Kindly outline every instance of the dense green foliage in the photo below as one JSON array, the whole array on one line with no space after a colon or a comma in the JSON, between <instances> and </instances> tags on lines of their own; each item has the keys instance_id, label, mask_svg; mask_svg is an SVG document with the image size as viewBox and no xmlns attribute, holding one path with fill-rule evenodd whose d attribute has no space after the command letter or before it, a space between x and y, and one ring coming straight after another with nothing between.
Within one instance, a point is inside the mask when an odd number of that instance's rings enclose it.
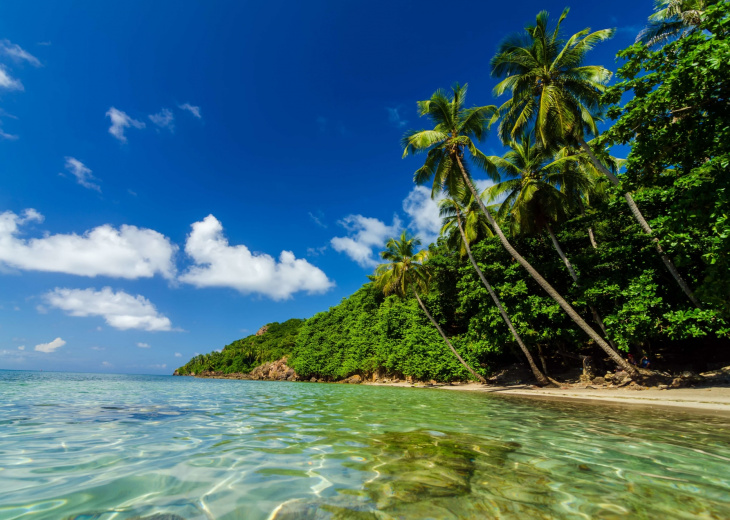
<instances>
[{"instance_id":1,"label":"dense green foliage","mask_svg":"<svg viewBox=\"0 0 730 520\"><path fill-rule=\"evenodd\" d=\"M268 329L266 333L259 336L253 335L237 340L225 346L222 350L196 356L176 371L181 375L195 375L205 371L213 371L225 373L247 373L260 364L276 360L290 353L294 345L298 333L304 322L300 319L291 319L283 323L274 322L267 325Z\"/></svg>"},{"instance_id":2,"label":"dense green foliage","mask_svg":"<svg viewBox=\"0 0 730 520\"><path fill-rule=\"evenodd\" d=\"M511 230L510 243L594 327L592 306L603 319L608 336L622 353L649 354L657 368L693 363L697 369L730 358L730 91L730 3L709 5L692 24L693 29L655 52L639 43L618 54L624 62L617 75L619 81L605 92L594 108L609 107L606 113L614 122L610 129L589 144L604 159L606 146L631 146L618 186L610 186L594 169L588 182L593 192L578 188L564 205L568 176L542 188L532 166L506 187L519 191L522 216L509 206L500 211L502 228ZM386 296L372 281L336 306L307 320L273 324L267 335L235 341L221 352L195 358L179 371L194 374L204 369L246 372L259 363L287 355L300 376L335 380L357 373L365 375L379 371L424 380L468 379L468 372L451 353L410 292L401 290L401 297ZM428 248L429 290L421 295L425 305L464 359L484 376L502 363L525 360L493 301L452 233ZM578 353L592 355L599 366L607 354L585 335L502 245L486 231L474 237L471 247L477 262L497 294L532 356L550 359L549 365ZM440 128L408 134L404 139L406 152L433 147L415 178L422 183L434 178L434 192L458 190L458 163L462 160L474 178L480 169L489 169L492 177L502 168L480 153L473 141ZM677 285L654 249L653 237L642 230L623 197L629 191L669 257L701 302L701 307L693 306ZM555 210L541 212L577 273L578 282L573 280L545 230L535 219L533 207L547 188L553 189ZM468 135L478 140L483 137L480 125L493 109L485 106L466 111L454 129L475 125ZM576 155L569 168L591 166L585 156ZM557 147L543 150L547 155L558 153ZM425 114L431 105L420 103L419 108ZM596 244L592 245L588 229L594 232Z\"/></svg>"}]
</instances>

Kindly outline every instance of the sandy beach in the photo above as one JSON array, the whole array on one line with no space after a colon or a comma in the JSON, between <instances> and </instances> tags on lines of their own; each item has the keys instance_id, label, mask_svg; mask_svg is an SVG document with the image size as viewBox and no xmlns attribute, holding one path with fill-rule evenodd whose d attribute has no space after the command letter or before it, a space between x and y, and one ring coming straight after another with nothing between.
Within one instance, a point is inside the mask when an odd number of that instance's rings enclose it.
<instances>
[{"instance_id":1,"label":"sandy beach","mask_svg":"<svg viewBox=\"0 0 730 520\"><path fill-rule=\"evenodd\" d=\"M472 383L457 385L426 385L403 382L393 383L368 383L363 384L408 387L430 388L442 390L468 391L527 397L554 399L576 399L586 401L673 408L692 409L708 412L719 412L730 415L730 387L726 386L668 389L664 390L654 389L641 390L621 389L603 389L572 387L550 388L541 388L531 385L497 386Z\"/></svg>"}]
</instances>

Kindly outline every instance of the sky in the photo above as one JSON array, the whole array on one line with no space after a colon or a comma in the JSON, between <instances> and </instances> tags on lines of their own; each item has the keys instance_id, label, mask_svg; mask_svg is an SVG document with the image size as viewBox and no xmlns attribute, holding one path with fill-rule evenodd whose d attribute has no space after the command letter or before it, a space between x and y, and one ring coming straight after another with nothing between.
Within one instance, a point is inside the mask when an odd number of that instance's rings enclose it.
<instances>
[{"instance_id":1,"label":"sky","mask_svg":"<svg viewBox=\"0 0 730 520\"><path fill-rule=\"evenodd\" d=\"M489 62L500 40L529 23L542 8L555 20L567 4L550 0L520 2L520 9L503 2L461 2L456 10L434 1L252 1L132 0L106 3L95 0L4 0L0 5L0 369L169 374L196 354L209 352L256 331L265 323L308 317L332 307L366 283L385 241L405 227L428 243L439 233L438 212L427 188L415 186L411 180L423 157L401 158L400 138L406 130L428 127L416 112L416 102L456 82L469 84L467 106L501 104L506 98L493 98ZM610 3L576 2L563 26L566 32L617 27L616 37L591 52L588 62L616 70L615 52L630 45L651 11L652 0ZM484 153L502 155L504 149L493 134L480 145Z\"/></svg>"}]
</instances>

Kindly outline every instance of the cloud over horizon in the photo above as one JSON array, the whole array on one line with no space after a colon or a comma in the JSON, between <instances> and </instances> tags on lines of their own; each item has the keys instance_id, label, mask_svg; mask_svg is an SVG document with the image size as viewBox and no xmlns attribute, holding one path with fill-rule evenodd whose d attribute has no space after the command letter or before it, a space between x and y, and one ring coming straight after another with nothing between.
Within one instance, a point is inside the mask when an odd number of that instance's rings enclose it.
<instances>
[{"instance_id":1,"label":"cloud over horizon","mask_svg":"<svg viewBox=\"0 0 730 520\"><path fill-rule=\"evenodd\" d=\"M10 211L0 213L0 265L23 270L55 272L91 277L106 276L129 279L148 278L159 274L168 279L173 279L176 269L173 260L177 247L165 236L153 230L123 224L117 229L108 224L101 225L80 235L74 234L46 234L41 238L21 238L20 227L30 222L43 222L43 216L34 209L26 209L21 217Z\"/></svg>"},{"instance_id":2,"label":"cloud over horizon","mask_svg":"<svg viewBox=\"0 0 730 520\"><path fill-rule=\"evenodd\" d=\"M56 288L42 296L49 306L65 311L70 316L78 317L101 316L111 327L121 330L136 329L148 331L172 331L171 321L165 316L159 313L154 305L148 300L140 295L133 296L121 290L115 293L110 287L105 287L101 290L96 292L93 288L85 289ZM147 345L139 342L138 346Z\"/></svg>"},{"instance_id":3,"label":"cloud over horizon","mask_svg":"<svg viewBox=\"0 0 730 520\"><path fill-rule=\"evenodd\" d=\"M50 353L54 352L59 348L65 345L66 341L62 340L59 336L52 341L48 343L37 344L34 348L35 351L46 353Z\"/></svg>"},{"instance_id":4,"label":"cloud over horizon","mask_svg":"<svg viewBox=\"0 0 730 520\"><path fill-rule=\"evenodd\" d=\"M211 214L201 221L192 224L192 230L186 240L185 251L196 263L179 277L180 281L199 287L227 287L236 289L244 294L255 293L277 300L289 299L296 292L304 291L311 294L325 292L335 285L324 272L303 259L297 259L291 251L281 251L278 260L265 253L253 253L244 245L231 246L223 233L222 224Z\"/></svg>"}]
</instances>

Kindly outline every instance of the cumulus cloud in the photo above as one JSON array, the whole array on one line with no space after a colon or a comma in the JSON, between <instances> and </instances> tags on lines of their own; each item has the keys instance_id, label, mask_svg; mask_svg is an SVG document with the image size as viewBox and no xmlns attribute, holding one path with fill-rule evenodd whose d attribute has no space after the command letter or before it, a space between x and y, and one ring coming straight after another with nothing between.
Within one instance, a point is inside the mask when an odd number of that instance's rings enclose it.
<instances>
[{"instance_id":1,"label":"cumulus cloud","mask_svg":"<svg viewBox=\"0 0 730 520\"><path fill-rule=\"evenodd\" d=\"M103 317L108 325L120 330L137 329L149 331L168 331L172 330L171 322L167 317L159 313L154 305L141 295L134 296L122 291L115 292L109 287L104 287L101 291L96 291L91 288L83 290L79 289L57 288L45 294L44 299L50 306L63 310L70 316L81 317L98 316Z\"/></svg>"},{"instance_id":2,"label":"cumulus cloud","mask_svg":"<svg viewBox=\"0 0 730 520\"><path fill-rule=\"evenodd\" d=\"M244 245L231 246L223 233L223 226L212 214L203 220L192 224L192 231L187 238L185 252L196 262L178 280L199 287L232 287L243 293L257 293L277 300L288 299L294 292L323 293L334 285L323 271L302 259L297 259L291 251L284 251L280 253L278 261L269 255L261 253L253 253Z\"/></svg>"},{"instance_id":3,"label":"cumulus cloud","mask_svg":"<svg viewBox=\"0 0 730 520\"><path fill-rule=\"evenodd\" d=\"M166 108L162 108L160 112L148 116L151 122L158 127L163 129L167 129L171 132L174 131L174 116L171 110Z\"/></svg>"},{"instance_id":4,"label":"cumulus cloud","mask_svg":"<svg viewBox=\"0 0 730 520\"><path fill-rule=\"evenodd\" d=\"M127 139L124 133L126 128L132 127L139 129L145 128L145 124L143 122L133 119L124 112L119 110L112 106L106 113L105 115L110 118L112 124L111 125L108 132L120 141L126 143Z\"/></svg>"},{"instance_id":5,"label":"cumulus cloud","mask_svg":"<svg viewBox=\"0 0 730 520\"><path fill-rule=\"evenodd\" d=\"M375 267L379 263L373 257L373 247L382 248L389 238L398 235L401 223L397 216L394 216L393 223L389 226L380 220L359 215L349 215L338 223L348 230L348 237L333 237L330 243L336 251L344 253L361 266L367 268Z\"/></svg>"},{"instance_id":6,"label":"cumulus cloud","mask_svg":"<svg viewBox=\"0 0 730 520\"><path fill-rule=\"evenodd\" d=\"M56 272L93 277L100 275L131 279L151 277L158 273L171 280L175 273L173 256L177 248L167 237L153 230L124 225L117 229L107 224L95 228L82 234L47 234L41 238L24 239L19 237L21 226L32 221L42 222L43 216L34 209L26 209L22 217L10 211L0 213L0 265L25 270Z\"/></svg>"},{"instance_id":7,"label":"cumulus cloud","mask_svg":"<svg viewBox=\"0 0 730 520\"><path fill-rule=\"evenodd\" d=\"M191 105L190 103L185 103L179 106L180 109L190 112L193 116L199 119L202 118L200 107Z\"/></svg>"},{"instance_id":8,"label":"cumulus cloud","mask_svg":"<svg viewBox=\"0 0 730 520\"><path fill-rule=\"evenodd\" d=\"M85 166L84 163L73 157L65 157L65 169L74 176L79 184L86 188L95 190L101 192L101 189L99 185L92 182L95 178L92 174L92 170Z\"/></svg>"},{"instance_id":9,"label":"cumulus cloud","mask_svg":"<svg viewBox=\"0 0 730 520\"><path fill-rule=\"evenodd\" d=\"M182 354L178 352L176 352L175 351L174 356L178 358L182 357Z\"/></svg>"},{"instance_id":10,"label":"cumulus cloud","mask_svg":"<svg viewBox=\"0 0 730 520\"><path fill-rule=\"evenodd\" d=\"M55 351L67 343L59 337L58 337L52 341L48 343L43 343L35 346L33 350L46 353L51 353Z\"/></svg>"},{"instance_id":11,"label":"cumulus cloud","mask_svg":"<svg viewBox=\"0 0 730 520\"><path fill-rule=\"evenodd\" d=\"M149 344L141 342L138 342L137 345L137 347L142 348L144 348L147 349L152 347Z\"/></svg>"},{"instance_id":12,"label":"cumulus cloud","mask_svg":"<svg viewBox=\"0 0 730 520\"><path fill-rule=\"evenodd\" d=\"M101 364L102 366L106 367L110 367L113 365L110 362L106 361L102 361Z\"/></svg>"},{"instance_id":13,"label":"cumulus cloud","mask_svg":"<svg viewBox=\"0 0 730 520\"><path fill-rule=\"evenodd\" d=\"M0 88L10 90L24 90L23 84L19 80L14 78L10 76L4 67L0 64Z\"/></svg>"},{"instance_id":14,"label":"cumulus cloud","mask_svg":"<svg viewBox=\"0 0 730 520\"><path fill-rule=\"evenodd\" d=\"M441 217L439 215L438 203L445 197L442 193L435 199L431 199L431 190L423 186L415 186L403 201L403 209L409 218L409 228L420 237L424 245L436 241L440 232L442 225ZM493 184L490 180L477 180L474 185L480 193Z\"/></svg>"},{"instance_id":15,"label":"cumulus cloud","mask_svg":"<svg viewBox=\"0 0 730 520\"><path fill-rule=\"evenodd\" d=\"M23 345L21 346L16 347L19 348L17 349L21 351L25 350L25 346Z\"/></svg>"},{"instance_id":16,"label":"cumulus cloud","mask_svg":"<svg viewBox=\"0 0 730 520\"><path fill-rule=\"evenodd\" d=\"M23 49L19 45L11 43L9 40L5 39L0 41L0 54L10 57L17 61L25 61L36 67L41 66L40 61L35 57Z\"/></svg>"}]
</instances>

